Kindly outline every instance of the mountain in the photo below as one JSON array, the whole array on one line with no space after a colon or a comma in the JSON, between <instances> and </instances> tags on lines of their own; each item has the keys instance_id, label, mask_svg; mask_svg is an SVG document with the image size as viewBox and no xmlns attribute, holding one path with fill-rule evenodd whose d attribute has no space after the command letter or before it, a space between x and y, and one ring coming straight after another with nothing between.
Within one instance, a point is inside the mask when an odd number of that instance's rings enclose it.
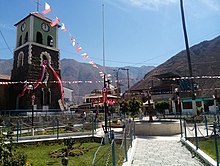
<instances>
[{"instance_id":1,"label":"mountain","mask_svg":"<svg viewBox=\"0 0 220 166\"><path fill-rule=\"evenodd\" d=\"M192 71L194 77L199 76L220 76L220 36L219 36L214 39L209 41L204 41L190 48ZM148 88L148 87L152 86L152 81L154 85L158 85L158 80L153 76L171 72L178 75L182 77L187 76L189 76L188 64L186 51L185 50L180 52L162 64L152 70L144 76L144 79L138 82L131 87L131 90ZM215 78L215 79L208 77L210 78L202 79L194 79L194 82L198 83L200 89L210 89L212 88L215 89L220 88L220 79Z\"/></svg>"},{"instance_id":2,"label":"mountain","mask_svg":"<svg viewBox=\"0 0 220 166\"><path fill-rule=\"evenodd\" d=\"M103 87L103 78L101 78L99 71L104 70L102 66L98 65L98 69L94 68L91 64L83 63L78 62L72 59L62 59L61 62L61 74L62 80L66 82L66 83L62 84L66 87L74 90L73 93L75 102L77 103L80 101L82 101L82 97L86 94L88 94L95 89L102 89ZM144 77L144 75L154 68L153 66L146 66L136 67L126 66L122 68L125 69L129 69L129 82L130 86L131 86L138 81ZM122 91L126 90L127 89L128 81L127 72L123 70L121 70L117 67L106 67L106 73L110 74L111 75L110 80L111 78L112 85L116 86L116 73L118 70L118 76ZM10 75L13 64L13 59L5 60L1 60L0 58L0 75ZM77 83L72 81L83 81ZM92 83L90 82L88 81L92 81Z\"/></svg>"},{"instance_id":3,"label":"mountain","mask_svg":"<svg viewBox=\"0 0 220 166\"><path fill-rule=\"evenodd\" d=\"M13 65L13 59L8 59L10 60L4 59L5 60L1 59L3 60L0 59L0 74L5 75L10 75L11 73L11 72Z\"/></svg>"},{"instance_id":4,"label":"mountain","mask_svg":"<svg viewBox=\"0 0 220 166\"><path fill-rule=\"evenodd\" d=\"M76 102L77 104L84 95L89 93L95 89L102 89L104 84L99 72L104 70L102 66L98 65L98 69L94 68L91 64L84 63L80 63L72 59L65 59L61 60L61 70L62 80L65 81L82 81L82 83L76 83L64 84L64 86L74 90L73 94ZM106 73L110 74L112 76L108 79L110 79L112 85L116 86L116 72L118 72L118 77L121 87L122 91L126 90L128 85L128 81L127 72L118 68L114 67L106 67L105 69ZM129 69L129 83L131 86L144 77L144 75L154 68L153 66L148 66L136 67L126 66L122 68L125 69ZM92 83L89 82L85 83L85 81L92 81Z\"/></svg>"}]
</instances>

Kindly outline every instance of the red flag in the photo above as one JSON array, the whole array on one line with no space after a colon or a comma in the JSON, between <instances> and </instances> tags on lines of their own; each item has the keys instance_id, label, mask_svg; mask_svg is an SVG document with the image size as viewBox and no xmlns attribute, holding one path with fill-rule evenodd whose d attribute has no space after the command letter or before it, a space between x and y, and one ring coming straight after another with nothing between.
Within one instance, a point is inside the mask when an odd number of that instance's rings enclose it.
<instances>
[{"instance_id":1,"label":"red flag","mask_svg":"<svg viewBox=\"0 0 220 166\"><path fill-rule=\"evenodd\" d=\"M50 25L53 27L57 25L57 24L61 21L57 18L51 22Z\"/></svg>"},{"instance_id":2,"label":"red flag","mask_svg":"<svg viewBox=\"0 0 220 166\"><path fill-rule=\"evenodd\" d=\"M86 60L88 58L88 54L86 53L82 53L84 54L80 54L82 55L84 60Z\"/></svg>"},{"instance_id":3,"label":"red flag","mask_svg":"<svg viewBox=\"0 0 220 166\"><path fill-rule=\"evenodd\" d=\"M79 52L82 50L82 47L80 47L79 48L78 43L76 43L76 51Z\"/></svg>"},{"instance_id":4,"label":"red flag","mask_svg":"<svg viewBox=\"0 0 220 166\"><path fill-rule=\"evenodd\" d=\"M43 14L47 14L47 13L51 12L52 9L51 9L49 4L45 2L45 8L42 12Z\"/></svg>"}]
</instances>

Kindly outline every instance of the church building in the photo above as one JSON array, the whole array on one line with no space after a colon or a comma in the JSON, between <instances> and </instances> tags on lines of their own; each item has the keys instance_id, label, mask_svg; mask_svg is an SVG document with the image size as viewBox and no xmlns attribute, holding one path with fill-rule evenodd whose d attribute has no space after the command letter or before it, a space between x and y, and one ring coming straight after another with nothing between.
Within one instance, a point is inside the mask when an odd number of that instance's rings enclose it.
<instances>
[{"instance_id":1,"label":"church building","mask_svg":"<svg viewBox=\"0 0 220 166\"><path fill-rule=\"evenodd\" d=\"M27 109L34 105L36 109L41 109L46 107L49 109L58 109L63 103L63 89L61 80L60 61L60 53L58 47L58 32L59 24L51 25L52 21L43 15L37 12L30 13L30 14L15 24L17 30L16 37L16 48L14 49L14 53L13 68L11 72L11 81L15 83L10 88L10 105L11 109Z\"/></svg>"}]
</instances>

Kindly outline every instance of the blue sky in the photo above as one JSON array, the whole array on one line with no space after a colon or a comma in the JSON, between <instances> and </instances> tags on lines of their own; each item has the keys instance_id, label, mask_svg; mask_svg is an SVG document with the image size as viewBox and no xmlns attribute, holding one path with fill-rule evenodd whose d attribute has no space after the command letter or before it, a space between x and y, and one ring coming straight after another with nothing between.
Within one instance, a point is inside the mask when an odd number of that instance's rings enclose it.
<instances>
[{"instance_id":1,"label":"blue sky","mask_svg":"<svg viewBox=\"0 0 220 166\"><path fill-rule=\"evenodd\" d=\"M78 43L94 62L101 65L103 64L102 29L102 3L104 3L105 31L105 65L114 67L127 66L140 66L145 65L156 66L164 62L177 53L185 48L181 20L179 0L46 0L38 0L41 4L39 12L43 11L45 2L49 3L53 11L45 16L51 19L58 17L66 26L68 32L59 31L59 47L61 54L61 59L65 58L72 59L82 62L88 63L88 61L83 60L82 56L75 51L70 42L69 32L73 35ZM186 22L190 47L205 40L210 40L220 35L220 0L184 0ZM0 0L0 29L12 51L15 47L16 30L13 25L30 13L36 11L36 0ZM1 35L0 36L0 59L9 59L14 57L7 47Z\"/></svg>"}]
</instances>

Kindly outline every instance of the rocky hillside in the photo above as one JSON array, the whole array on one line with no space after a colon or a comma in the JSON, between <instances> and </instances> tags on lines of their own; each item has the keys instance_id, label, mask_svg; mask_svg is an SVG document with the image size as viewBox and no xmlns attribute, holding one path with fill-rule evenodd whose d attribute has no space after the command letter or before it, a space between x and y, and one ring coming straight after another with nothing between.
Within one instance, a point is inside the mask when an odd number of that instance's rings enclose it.
<instances>
[{"instance_id":1,"label":"rocky hillside","mask_svg":"<svg viewBox=\"0 0 220 166\"><path fill-rule=\"evenodd\" d=\"M192 68L193 76L220 76L220 36L219 36L214 39L209 41L204 41L190 48L191 56ZM154 83L155 86L158 82L157 78L156 80L154 76L154 75L158 75L166 73L171 72L180 76L189 76L188 64L186 52L185 50L179 53L171 58L148 73L144 76L144 79L135 84L131 89L140 89L147 88L152 85L152 79ZM220 88L220 79L216 79L207 78L203 79L195 79L194 81L198 84L200 89Z\"/></svg>"},{"instance_id":2,"label":"rocky hillside","mask_svg":"<svg viewBox=\"0 0 220 166\"><path fill-rule=\"evenodd\" d=\"M82 83L65 83L64 86L74 90L74 95L76 99L74 100L78 100L78 96L80 98L86 94L90 93L92 90L97 89L102 89L103 85L103 83L102 82L98 83L99 81L103 81L103 80L100 76L99 71L91 65L86 63L81 63L76 61L72 59L62 59L61 62L61 72L62 80L65 81L69 82L76 81L81 81L85 83ZM154 68L153 66L148 66L136 67L126 66L123 68L129 69L129 80L130 86L137 82L144 77L144 75ZM13 65L13 61L12 59L6 60L1 60L0 58L0 75L6 75L10 76L11 70ZM119 70L119 74L118 74L121 87L122 91L126 90L127 88L128 83L127 78L127 72L123 70ZM116 86L115 79L116 81L116 71L118 71L118 68L110 67L106 67L106 73L113 75L110 77L114 86ZM86 83L84 82L87 81L91 81L94 83ZM98 66L99 68L103 70L102 66Z\"/></svg>"}]
</instances>

